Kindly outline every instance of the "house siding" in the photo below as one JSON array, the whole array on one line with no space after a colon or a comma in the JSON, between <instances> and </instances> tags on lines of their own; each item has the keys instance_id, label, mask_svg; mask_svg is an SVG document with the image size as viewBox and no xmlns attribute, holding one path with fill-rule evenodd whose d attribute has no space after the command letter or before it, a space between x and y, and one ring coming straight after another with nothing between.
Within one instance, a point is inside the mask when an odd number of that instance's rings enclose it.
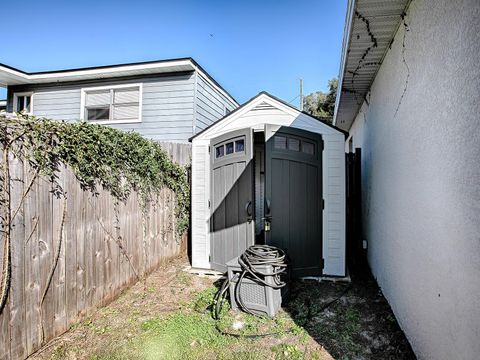
<instances>
[{"instance_id":1,"label":"house siding","mask_svg":"<svg viewBox=\"0 0 480 360\"><path fill-rule=\"evenodd\" d=\"M34 91L33 100L33 113L37 116L42 116L58 120L74 121L79 119L81 111L80 107L81 89L91 87L135 83L142 83L143 90L142 101L142 122L127 124L110 124L111 127L127 131L133 130L148 138L161 141L187 142L192 133L194 114L194 72L188 74L169 76L157 76L128 79L123 79L72 84L59 84L13 87L9 88L9 110L13 108L13 93L23 91Z\"/></svg>"},{"instance_id":2,"label":"house siding","mask_svg":"<svg viewBox=\"0 0 480 360\"><path fill-rule=\"evenodd\" d=\"M226 113L231 111L238 107L237 105L218 91L209 83L206 80L201 74L197 75L196 93L195 116L195 133L199 132L210 125L217 120L223 117Z\"/></svg>"},{"instance_id":3,"label":"house siding","mask_svg":"<svg viewBox=\"0 0 480 360\"><path fill-rule=\"evenodd\" d=\"M372 271L418 357L422 359L476 359L480 353L480 239L480 189L479 185L480 173L480 130L478 116L480 112L480 68L477 61L480 50L480 3L476 1L418 0L411 3L405 20L410 29L404 38L404 25L400 27L371 88L368 103L364 103L350 130L354 146L362 149L363 236L368 242L368 258Z\"/></svg>"}]
</instances>

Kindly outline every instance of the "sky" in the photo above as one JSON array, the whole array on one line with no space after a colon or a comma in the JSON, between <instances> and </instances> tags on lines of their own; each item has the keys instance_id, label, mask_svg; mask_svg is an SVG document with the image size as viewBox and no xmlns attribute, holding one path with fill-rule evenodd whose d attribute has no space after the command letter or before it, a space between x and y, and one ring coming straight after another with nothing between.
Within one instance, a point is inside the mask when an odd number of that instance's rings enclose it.
<instances>
[{"instance_id":1,"label":"sky","mask_svg":"<svg viewBox=\"0 0 480 360\"><path fill-rule=\"evenodd\" d=\"M326 91L328 79L338 76L347 0L231 0L215 1L211 0L131 1L92 1L88 0L56 1L22 1L20 14L17 1L3 0L1 7L3 14L12 14L2 16L2 27L4 31L0 48L0 62L28 72L55 70L185 57L192 57L241 104L261 91L266 91L298 106L299 79L303 78L304 94L319 90ZM0 99L7 97L5 90L0 88Z\"/></svg>"}]
</instances>

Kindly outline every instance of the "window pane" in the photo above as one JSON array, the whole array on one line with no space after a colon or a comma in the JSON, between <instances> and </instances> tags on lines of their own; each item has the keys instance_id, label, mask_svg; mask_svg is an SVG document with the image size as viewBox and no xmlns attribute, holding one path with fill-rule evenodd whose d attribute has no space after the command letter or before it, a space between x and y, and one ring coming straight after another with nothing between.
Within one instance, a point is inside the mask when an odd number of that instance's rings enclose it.
<instances>
[{"instance_id":1,"label":"window pane","mask_svg":"<svg viewBox=\"0 0 480 360\"><path fill-rule=\"evenodd\" d=\"M286 137L282 136L274 136L274 147L277 149L286 149L287 141Z\"/></svg>"},{"instance_id":2,"label":"window pane","mask_svg":"<svg viewBox=\"0 0 480 360\"><path fill-rule=\"evenodd\" d=\"M243 152L244 150L244 139L240 139L242 140L236 140L235 143L235 152Z\"/></svg>"},{"instance_id":3,"label":"window pane","mask_svg":"<svg viewBox=\"0 0 480 360\"><path fill-rule=\"evenodd\" d=\"M234 147L233 142L232 142L225 144L226 150L226 154L229 155L227 154L232 154L234 151Z\"/></svg>"},{"instance_id":4,"label":"window pane","mask_svg":"<svg viewBox=\"0 0 480 360\"><path fill-rule=\"evenodd\" d=\"M138 87L136 88L122 89L118 89L114 91L114 102L115 104L124 103L138 103L139 101L139 89Z\"/></svg>"},{"instance_id":5,"label":"window pane","mask_svg":"<svg viewBox=\"0 0 480 360\"><path fill-rule=\"evenodd\" d=\"M113 119L116 120L137 120L139 117L139 106L137 105L115 105L113 110L114 114Z\"/></svg>"},{"instance_id":6,"label":"window pane","mask_svg":"<svg viewBox=\"0 0 480 360\"><path fill-rule=\"evenodd\" d=\"M300 151L300 141L297 139L293 138L289 138L288 141L288 149L294 151Z\"/></svg>"},{"instance_id":7,"label":"window pane","mask_svg":"<svg viewBox=\"0 0 480 360\"><path fill-rule=\"evenodd\" d=\"M16 112L21 112L25 107L25 97L23 96L18 96L17 99L17 105Z\"/></svg>"},{"instance_id":8,"label":"window pane","mask_svg":"<svg viewBox=\"0 0 480 360\"><path fill-rule=\"evenodd\" d=\"M314 155L314 145L315 144L303 141L302 142L302 152L306 153L307 154Z\"/></svg>"},{"instance_id":9,"label":"window pane","mask_svg":"<svg viewBox=\"0 0 480 360\"><path fill-rule=\"evenodd\" d=\"M217 147L216 148L216 158L219 158L224 156L224 146L222 145Z\"/></svg>"},{"instance_id":10,"label":"window pane","mask_svg":"<svg viewBox=\"0 0 480 360\"><path fill-rule=\"evenodd\" d=\"M87 120L109 120L110 111L109 108L91 108L87 109Z\"/></svg>"},{"instance_id":11,"label":"window pane","mask_svg":"<svg viewBox=\"0 0 480 360\"><path fill-rule=\"evenodd\" d=\"M30 112L31 110L31 96L27 96L23 97L25 98L25 104L24 109L26 112Z\"/></svg>"},{"instance_id":12,"label":"window pane","mask_svg":"<svg viewBox=\"0 0 480 360\"><path fill-rule=\"evenodd\" d=\"M91 106L106 105L110 105L110 90L102 90L100 91L95 91L87 92L86 95L86 106Z\"/></svg>"}]
</instances>

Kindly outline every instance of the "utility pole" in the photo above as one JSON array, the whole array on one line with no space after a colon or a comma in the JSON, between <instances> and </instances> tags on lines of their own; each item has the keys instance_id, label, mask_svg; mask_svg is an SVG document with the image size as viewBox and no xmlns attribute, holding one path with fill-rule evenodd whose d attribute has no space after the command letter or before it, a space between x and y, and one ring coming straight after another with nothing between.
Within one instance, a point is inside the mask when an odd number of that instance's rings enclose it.
<instances>
[{"instance_id":1,"label":"utility pole","mask_svg":"<svg viewBox=\"0 0 480 360\"><path fill-rule=\"evenodd\" d=\"M300 100L298 101L300 101L300 105L299 107L300 111L303 111L303 79L300 79L300 97L299 95Z\"/></svg>"}]
</instances>

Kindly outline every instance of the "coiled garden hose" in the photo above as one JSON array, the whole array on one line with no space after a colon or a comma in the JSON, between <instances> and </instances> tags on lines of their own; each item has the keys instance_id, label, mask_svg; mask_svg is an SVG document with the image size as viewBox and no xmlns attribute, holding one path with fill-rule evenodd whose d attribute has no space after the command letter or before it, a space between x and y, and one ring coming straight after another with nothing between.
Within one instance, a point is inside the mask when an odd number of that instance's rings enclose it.
<instances>
[{"instance_id":1,"label":"coiled garden hose","mask_svg":"<svg viewBox=\"0 0 480 360\"><path fill-rule=\"evenodd\" d=\"M286 277L288 268L287 266L286 255L284 251L276 247L268 245L252 245L239 257L238 262L242 270L236 282L235 291L235 299L239 307L244 311L255 316L255 313L246 306L241 296L242 279L247 278L265 286L271 287L275 289L280 289L286 285L284 278ZM220 319L221 310L229 289L231 279L227 277L214 298L214 308L213 315L216 320ZM266 273L259 270L257 266L264 266L269 264L273 271ZM266 276L270 277L273 282L267 282L265 279Z\"/></svg>"},{"instance_id":2,"label":"coiled garden hose","mask_svg":"<svg viewBox=\"0 0 480 360\"><path fill-rule=\"evenodd\" d=\"M280 289L286 285L285 279L288 274L288 269L286 255L284 251L278 248L267 245L252 245L239 257L238 262L242 271L236 282L235 292L234 293L236 302L241 309L246 312L255 315L242 301L240 288L242 284L242 280L246 277L259 283L276 289ZM219 323L222 307L229 291L230 283L231 279L227 277L216 294L214 298L212 314L216 321L216 327L219 332L225 335L242 338L256 338L272 336L278 336L280 332L257 334L237 334L228 332L220 328ZM322 312L342 298L353 287L350 285L343 290L339 296L325 304L318 312ZM271 265L273 271L268 273L263 273L255 267L261 265ZM267 283L264 276L269 276L273 278L273 283ZM292 332L293 328L282 332Z\"/></svg>"}]
</instances>

